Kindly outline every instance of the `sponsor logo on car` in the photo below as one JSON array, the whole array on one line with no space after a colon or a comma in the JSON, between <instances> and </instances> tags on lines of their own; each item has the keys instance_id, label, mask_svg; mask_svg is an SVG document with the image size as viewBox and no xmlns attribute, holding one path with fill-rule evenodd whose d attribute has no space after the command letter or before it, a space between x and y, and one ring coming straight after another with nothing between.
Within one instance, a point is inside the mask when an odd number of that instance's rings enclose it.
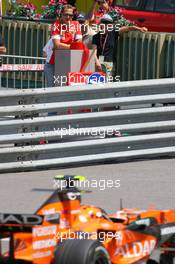
<instances>
[{"instance_id":1,"label":"sponsor logo on car","mask_svg":"<svg viewBox=\"0 0 175 264\"><path fill-rule=\"evenodd\" d=\"M148 255L154 250L156 243L156 241L154 240L146 240L142 243L143 242L134 242L130 244L126 243L125 245L119 246L115 252L115 256L121 255L125 258L130 258L143 256Z\"/></svg>"},{"instance_id":2,"label":"sponsor logo on car","mask_svg":"<svg viewBox=\"0 0 175 264\"><path fill-rule=\"evenodd\" d=\"M45 240L41 240L33 242L32 246L34 250L39 249L54 247L56 246L57 241L54 239L49 239Z\"/></svg>"},{"instance_id":3,"label":"sponsor logo on car","mask_svg":"<svg viewBox=\"0 0 175 264\"><path fill-rule=\"evenodd\" d=\"M51 251L41 252L39 251L35 253L31 256L35 259L46 257L51 256Z\"/></svg>"},{"instance_id":4,"label":"sponsor logo on car","mask_svg":"<svg viewBox=\"0 0 175 264\"><path fill-rule=\"evenodd\" d=\"M56 213L55 208L51 208L49 209L43 209L42 212L43 215L47 215Z\"/></svg>"},{"instance_id":5,"label":"sponsor logo on car","mask_svg":"<svg viewBox=\"0 0 175 264\"><path fill-rule=\"evenodd\" d=\"M0 224L13 224L30 225L38 225L42 224L43 221L43 217L38 215L26 214L0 214Z\"/></svg>"},{"instance_id":6,"label":"sponsor logo on car","mask_svg":"<svg viewBox=\"0 0 175 264\"><path fill-rule=\"evenodd\" d=\"M38 237L51 235L55 235L57 231L57 226L55 225L50 225L52 226L39 227L33 228L33 237Z\"/></svg>"}]
</instances>

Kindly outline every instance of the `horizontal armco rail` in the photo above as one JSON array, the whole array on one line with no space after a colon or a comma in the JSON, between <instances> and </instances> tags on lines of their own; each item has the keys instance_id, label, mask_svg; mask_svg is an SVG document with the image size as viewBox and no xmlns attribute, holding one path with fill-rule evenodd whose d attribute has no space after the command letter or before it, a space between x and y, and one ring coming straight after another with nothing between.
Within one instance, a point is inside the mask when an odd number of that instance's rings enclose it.
<instances>
[{"instance_id":1,"label":"horizontal armco rail","mask_svg":"<svg viewBox=\"0 0 175 264\"><path fill-rule=\"evenodd\" d=\"M6 92L0 90L0 106L19 105L46 103L59 102L71 101L86 100L106 98L112 98L121 97L142 95L155 94L175 93L175 82L173 77L169 79L149 80L143 81L121 82L99 85L70 86L65 87L45 88L41 89L9 90Z\"/></svg>"},{"instance_id":2,"label":"horizontal armco rail","mask_svg":"<svg viewBox=\"0 0 175 264\"><path fill-rule=\"evenodd\" d=\"M120 131L124 130L126 131L139 132L148 127L150 129L150 124L155 123L164 125L165 121L169 130L169 125L174 123L175 110L175 106L170 106L168 107L159 107L145 108L126 110L118 110L106 112L97 112L67 115L57 116L38 117L31 119L26 119L22 120L20 119L6 120L0 122L0 135L6 134L6 135L25 132L25 133L41 131L56 131L68 129L73 128L77 129L82 128L90 129L96 131L101 130L106 127L106 130L110 129L110 125L112 129L116 128ZM153 125L153 129L157 129L159 125Z\"/></svg>"},{"instance_id":3,"label":"horizontal armco rail","mask_svg":"<svg viewBox=\"0 0 175 264\"><path fill-rule=\"evenodd\" d=\"M87 128L83 128L83 133L81 129L77 129L76 132L78 135L82 134L86 136L88 136L95 133L93 132L96 131L100 131L104 132L111 131L116 131L133 133L137 134L147 132L145 133L154 132L167 131L171 131L175 130L175 120L170 121L150 122L147 123L127 124L122 125L95 127ZM49 131L28 133L24 133L5 135L1 135L0 138L0 144L30 142L35 142L40 140L41 139L54 140L58 140L71 138L73 139L72 135L68 135L69 131L64 130L64 132L58 131L54 130L56 131ZM97 134L100 135L100 132Z\"/></svg>"},{"instance_id":4,"label":"horizontal armco rail","mask_svg":"<svg viewBox=\"0 0 175 264\"><path fill-rule=\"evenodd\" d=\"M77 110L81 109L85 107L89 108L94 107L94 108L114 106L127 106L140 104L144 104L167 103L174 103L175 101L175 93L170 93L168 94L144 95L145 96L134 96L115 98L100 99L92 100L70 101L46 104L25 105L15 106L8 106L0 107L0 116L10 115L15 114L36 113L52 111L56 111L59 113L64 110L71 108L73 110Z\"/></svg>"},{"instance_id":5,"label":"horizontal armco rail","mask_svg":"<svg viewBox=\"0 0 175 264\"><path fill-rule=\"evenodd\" d=\"M116 153L94 154L79 156L70 157L64 158L52 159L28 161L13 162L9 162L0 164L0 172L9 171L18 171L33 170L47 168L52 168L60 166L60 167L67 166L85 164L92 164L92 162L103 162L111 160L115 161L119 160L123 160L136 158L140 158L144 157L145 158L169 155L174 155L175 153L175 148L174 146L172 147L167 147L151 149L135 150L119 152Z\"/></svg>"},{"instance_id":6,"label":"horizontal armco rail","mask_svg":"<svg viewBox=\"0 0 175 264\"><path fill-rule=\"evenodd\" d=\"M11 147L0 149L0 158L1 162L10 162L30 160L36 160L60 158L70 157L77 156L81 153L81 155L100 154L103 149L103 154L106 153L118 152L136 150L149 149L153 149L163 147L168 147L175 146L175 132L170 133L158 134L153 134L134 136L108 138L92 140L88 140L72 142L38 145L34 146L15 147Z\"/></svg>"},{"instance_id":7,"label":"horizontal armco rail","mask_svg":"<svg viewBox=\"0 0 175 264\"><path fill-rule=\"evenodd\" d=\"M175 154L175 106L166 104L175 102L175 79L162 79L160 80L150 80L107 84L94 86L95 85L68 87L58 87L45 89L27 90L16 90L0 91L0 171L27 170L37 169L50 167L63 166L96 162L102 162L108 160L122 160L127 158L152 157ZM75 113L80 111L85 108L92 108L94 112L88 113ZM59 115L45 116L40 116L44 113L51 113L56 111ZM109 133L116 132L115 137L103 137ZM68 115L64 114L68 109L72 109L73 113ZM121 106L126 109L114 110L115 106ZM37 145L40 140L48 142L47 144ZM113 107L111 111L105 111L106 107ZM156 107L150 107L153 103Z\"/></svg>"}]
</instances>

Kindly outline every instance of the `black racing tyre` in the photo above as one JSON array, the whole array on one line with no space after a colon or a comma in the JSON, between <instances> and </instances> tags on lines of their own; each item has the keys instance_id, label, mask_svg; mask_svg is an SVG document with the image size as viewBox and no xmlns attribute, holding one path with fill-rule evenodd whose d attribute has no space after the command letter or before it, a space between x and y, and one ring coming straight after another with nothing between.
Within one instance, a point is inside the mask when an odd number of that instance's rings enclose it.
<instances>
[{"instance_id":1,"label":"black racing tyre","mask_svg":"<svg viewBox=\"0 0 175 264\"><path fill-rule=\"evenodd\" d=\"M160 256L160 262L158 263L163 264L173 264L173 261L174 257L170 255L162 254Z\"/></svg>"},{"instance_id":2,"label":"black racing tyre","mask_svg":"<svg viewBox=\"0 0 175 264\"><path fill-rule=\"evenodd\" d=\"M58 244L57 248L56 249L53 264L111 264L110 258L108 252L100 242L95 240L86 240L74 239L70 240L68 239Z\"/></svg>"},{"instance_id":3,"label":"black racing tyre","mask_svg":"<svg viewBox=\"0 0 175 264\"><path fill-rule=\"evenodd\" d=\"M150 259L145 263L148 264L160 264L158 262L152 259Z\"/></svg>"}]
</instances>

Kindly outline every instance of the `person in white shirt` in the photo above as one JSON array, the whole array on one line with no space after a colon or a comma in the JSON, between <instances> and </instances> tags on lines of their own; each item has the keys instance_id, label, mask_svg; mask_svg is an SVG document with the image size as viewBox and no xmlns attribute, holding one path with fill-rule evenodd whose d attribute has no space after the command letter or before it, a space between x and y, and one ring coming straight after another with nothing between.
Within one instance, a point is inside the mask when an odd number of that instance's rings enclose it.
<instances>
[{"instance_id":1,"label":"person in white shirt","mask_svg":"<svg viewBox=\"0 0 175 264\"><path fill-rule=\"evenodd\" d=\"M50 38L48 42L46 44L43 49L43 57L47 58L46 59L46 62L44 66L44 72L47 84L47 87L53 87L54 85L54 67L53 65L49 63L52 55L53 53L54 44L53 43L52 38Z\"/></svg>"}]
</instances>

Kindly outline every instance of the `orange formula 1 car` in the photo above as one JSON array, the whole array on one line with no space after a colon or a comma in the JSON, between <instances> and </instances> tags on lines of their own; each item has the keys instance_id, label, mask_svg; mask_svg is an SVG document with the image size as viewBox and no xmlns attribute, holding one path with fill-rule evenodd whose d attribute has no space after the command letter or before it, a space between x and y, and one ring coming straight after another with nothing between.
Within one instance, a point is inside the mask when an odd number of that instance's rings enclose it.
<instances>
[{"instance_id":1,"label":"orange formula 1 car","mask_svg":"<svg viewBox=\"0 0 175 264\"><path fill-rule=\"evenodd\" d=\"M108 215L100 208L90 205L80 205L81 194L76 184L78 180L82 180L82 176L56 176L57 183L64 183L50 197L33 215L27 214L0 214L0 238L2 242L4 238L9 242L9 250L5 254L3 249L0 256L0 263L22 263L51 264L124 264L145 263L149 264L154 263L169 264L173 264L173 252L175 240L175 210L153 210L143 211L124 209L113 215ZM157 248L161 250L160 259L160 263L150 259L151 255Z\"/></svg>"}]
</instances>

